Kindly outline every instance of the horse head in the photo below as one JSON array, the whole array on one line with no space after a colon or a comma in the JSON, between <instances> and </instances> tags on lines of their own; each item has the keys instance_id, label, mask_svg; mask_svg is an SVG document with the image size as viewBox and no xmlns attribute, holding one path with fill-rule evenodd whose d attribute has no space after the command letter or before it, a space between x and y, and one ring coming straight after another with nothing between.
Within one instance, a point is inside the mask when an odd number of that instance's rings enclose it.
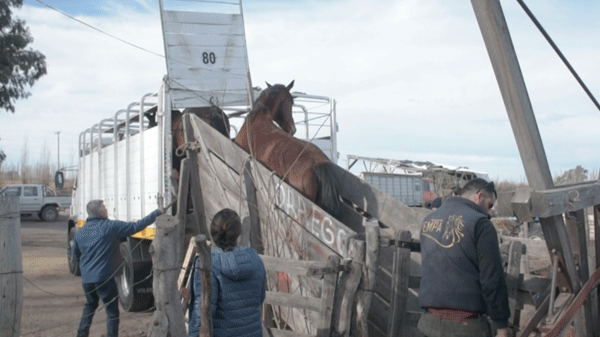
<instances>
[{"instance_id":1,"label":"horse head","mask_svg":"<svg viewBox=\"0 0 600 337\"><path fill-rule=\"evenodd\" d=\"M294 82L293 80L288 86L280 85L282 84L271 85L267 82L267 89L262 92L255 105L262 104L268 111L272 120L280 126L282 130L291 135L294 135L296 131L295 123L292 116L293 98L290 91L293 86Z\"/></svg>"}]
</instances>

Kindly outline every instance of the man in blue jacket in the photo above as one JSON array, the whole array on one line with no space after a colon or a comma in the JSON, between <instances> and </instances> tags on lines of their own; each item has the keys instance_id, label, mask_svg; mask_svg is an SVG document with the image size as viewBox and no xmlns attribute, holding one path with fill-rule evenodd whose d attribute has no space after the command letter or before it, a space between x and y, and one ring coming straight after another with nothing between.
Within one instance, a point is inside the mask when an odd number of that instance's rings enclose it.
<instances>
[{"instance_id":1,"label":"man in blue jacket","mask_svg":"<svg viewBox=\"0 0 600 337\"><path fill-rule=\"evenodd\" d=\"M418 328L427 337L477 336L492 337L492 330L485 316L489 316L497 336L506 337L508 322L510 315L507 290L496 230L490 219L490 212L496 200L497 196L493 183L477 178L467 183L460 192L460 196L447 198L440 208L430 214L424 220L420 232L422 262L421 266L422 276L419 292L420 306L426 309L419 322Z\"/></svg>"},{"instance_id":2,"label":"man in blue jacket","mask_svg":"<svg viewBox=\"0 0 600 337\"><path fill-rule=\"evenodd\" d=\"M154 222L157 216L165 213L166 209L158 209L137 222L125 222L108 220L108 212L102 200L92 200L87 205L88 218L84 227L77 231L72 249L72 259L79 260L83 286L87 302L84 308L78 331L76 337L87 337L100 298L105 305L107 317L107 337L117 337L119 322L118 291L114 276L119 267L118 262L120 258L118 249L121 239L138 232Z\"/></svg>"}]
</instances>

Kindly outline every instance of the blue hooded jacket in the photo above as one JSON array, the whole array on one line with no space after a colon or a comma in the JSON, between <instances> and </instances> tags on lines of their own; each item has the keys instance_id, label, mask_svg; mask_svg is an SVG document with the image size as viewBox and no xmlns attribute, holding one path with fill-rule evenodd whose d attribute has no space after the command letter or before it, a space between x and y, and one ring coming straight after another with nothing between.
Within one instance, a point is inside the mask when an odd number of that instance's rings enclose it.
<instances>
[{"instance_id":1,"label":"blue hooded jacket","mask_svg":"<svg viewBox=\"0 0 600 337\"><path fill-rule=\"evenodd\" d=\"M266 288L266 274L263 262L255 250L250 247L236 247L231 251L226 252L218 247L213 247L211 251L212 277L212 289L211 304L213 331L214 337L235 336L262 337L261 312L261 307L265 298ZM199 261L196 257L192 277L191 295L192 299L189 308L189 336L198 336L201 323L200 313L201 299L201 279L198 272Z\"/></svg>"},{"instance_id":2,"label":"blue hooded jacket","mask_svg":"<svg viewBox=\"0 0 600 337\"><path fill-rule=\"evenodd\" d=\"M72 249L72 258L80 263L80 267L82 279L82 283L92 283L103 282L114 276L116 270L119 265L120 256L118 247L121 241L120 239L132 235L153 223L156 217L162 214L161 210L157 209L146 217L136 222L128 222L116 221L98 217L92 217L87 219L85 226L76 232Z\"/></svg>"}]
</instances>

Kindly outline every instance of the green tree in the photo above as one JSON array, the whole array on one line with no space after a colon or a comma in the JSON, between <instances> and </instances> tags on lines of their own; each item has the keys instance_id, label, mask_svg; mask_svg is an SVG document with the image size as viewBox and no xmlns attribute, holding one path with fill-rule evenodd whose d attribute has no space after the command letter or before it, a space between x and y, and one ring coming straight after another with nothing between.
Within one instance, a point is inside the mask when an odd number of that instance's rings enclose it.
<instances>
[{"instance_id":1,"label":"green tree","mask_svg":"<svg viewBox=\"0 0 600 337\"><path fill-rule=\"evenodd\" d=\"M26 90L28 86L30 87L41 77L46 74L46 67L45 56L39 52L26 47L33 41L33 39L25 22L17 18L13 18L11 8L21 8L23 0L0 0L0 109L15 113L14 103L18 99L27 98L32 94Z\"/></svg>"}]
</instances>

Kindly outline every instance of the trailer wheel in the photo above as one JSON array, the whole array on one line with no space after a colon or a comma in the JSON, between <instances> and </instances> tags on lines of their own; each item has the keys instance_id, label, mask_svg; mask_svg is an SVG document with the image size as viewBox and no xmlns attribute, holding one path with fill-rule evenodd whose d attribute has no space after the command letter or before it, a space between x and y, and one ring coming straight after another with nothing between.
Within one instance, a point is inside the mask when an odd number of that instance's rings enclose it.
<instances>
[{"instance_id":1,"label":"trailer wheel","mask_svg":"<svg viewBox=\"0 0 600 337\"><path fill-rule=\"evenodd\" d=\"M47 222L52 222L57 220L58 216L58 210L56 207L52 206L47 206L42 209L41 215L43 220Z\"/></svg>"},{"instance_id":2,"label":"trailer wheel","mask_svg":"<svg viewBox=\"0 0 600 337\"><path fill-rule=\"evenodd\" d=\"M69 272L74 275L76 276L80 276L81 275L79 262L77 261L72 260L72 248L74 243L74 239L76 231L76 227L72 227L69 231L68 238L68 242L67 253Z\"/></svg>"},{"instance_id":3,"label":"trailer wheel","mask_svg":"<svg viewBox=\"0 0 600 337\"><path fill-rule=\"evenodd\" d=\"M137 263L134 259L129 241L120 244L120 253L123 260L121 268L116 277L119 295L119 299L124 309L129 312L142 311L150 308L153 303L153 297L151 288L152 278L150 277L151 263L148 269L147 263Z\"/></svg>"}]
</instances>

